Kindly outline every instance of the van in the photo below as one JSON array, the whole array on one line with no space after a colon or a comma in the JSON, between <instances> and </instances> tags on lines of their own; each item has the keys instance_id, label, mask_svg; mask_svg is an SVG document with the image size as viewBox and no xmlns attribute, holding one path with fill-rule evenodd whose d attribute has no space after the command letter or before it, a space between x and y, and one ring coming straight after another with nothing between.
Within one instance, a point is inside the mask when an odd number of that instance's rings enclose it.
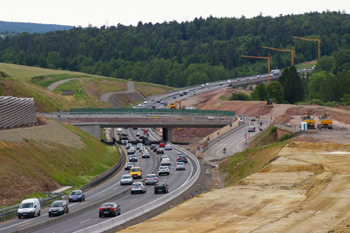
<instances>
[{"instance_id":1,"label":"van","mask_svg":"<svg viewBox=\"0 0 350 233\"><path fill-rule=\"evenodd\" d=\"M122 133L122 128L117 128L117 133L118 135Z\"/></svg>"},{"instance_id":2,"label":"van","mask_svg":"<svg viewBox=\"0 0 350 233\"><path fill-rule=\"evenodd\" d=\"M19 207L17 212L19 220L22 217L31 217L40 216L41 212L41 208L40 201L36 198L29 198L31 199L26 199L22 201Z\"/></svg>"}]
</instances>

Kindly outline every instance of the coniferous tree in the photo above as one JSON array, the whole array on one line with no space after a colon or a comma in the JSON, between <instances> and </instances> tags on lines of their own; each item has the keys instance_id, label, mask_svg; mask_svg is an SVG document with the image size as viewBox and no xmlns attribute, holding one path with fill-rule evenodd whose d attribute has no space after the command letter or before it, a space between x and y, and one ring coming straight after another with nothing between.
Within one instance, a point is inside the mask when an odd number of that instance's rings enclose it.
<instances>
[{"instance_id":1,"label":"coniferous tree","mask_svg":"<svg viewBox=\"0 0 350 233\"><path fill-rule=\"evenodd\" d=\"M288 103L293 104L296 102L301 101L304 97L304 92L300 77L298 74L296 69L294 65L288 69L288 72L284 82L284 98Z\"/></svg>"}]
</instances>

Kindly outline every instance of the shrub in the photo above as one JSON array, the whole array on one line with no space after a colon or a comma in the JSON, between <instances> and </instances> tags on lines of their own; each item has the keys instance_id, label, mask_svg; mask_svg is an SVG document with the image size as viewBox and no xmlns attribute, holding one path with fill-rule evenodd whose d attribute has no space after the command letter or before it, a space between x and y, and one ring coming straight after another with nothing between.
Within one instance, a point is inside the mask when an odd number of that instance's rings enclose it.
<instances>
[{"instance_id":1,"label":"shrub","mask_svg":"<svg viewBox=\"0 0 350 233\"><path fill-rule=\"evenodd\" d=\"M232 93L231 98L230 96L229 100L237 100L250 101L250 97L244 93Z\"/></svg>"}]
</instances>

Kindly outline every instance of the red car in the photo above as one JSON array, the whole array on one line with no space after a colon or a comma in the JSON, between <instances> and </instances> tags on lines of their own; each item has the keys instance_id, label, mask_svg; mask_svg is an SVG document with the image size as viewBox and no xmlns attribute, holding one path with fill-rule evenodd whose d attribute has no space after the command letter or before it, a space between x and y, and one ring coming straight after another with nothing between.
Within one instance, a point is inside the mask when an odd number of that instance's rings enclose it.
<instances>
[{"instance_id":1,"label":"red car","mask_svg":"<svg viewBox=\"0 0 350 233\"><path fill-rule=\"evenodd\" d=\"M159 145L159 147L165 147L165 143L164 142L160 142Z\"/></svg>"}]
</instances>

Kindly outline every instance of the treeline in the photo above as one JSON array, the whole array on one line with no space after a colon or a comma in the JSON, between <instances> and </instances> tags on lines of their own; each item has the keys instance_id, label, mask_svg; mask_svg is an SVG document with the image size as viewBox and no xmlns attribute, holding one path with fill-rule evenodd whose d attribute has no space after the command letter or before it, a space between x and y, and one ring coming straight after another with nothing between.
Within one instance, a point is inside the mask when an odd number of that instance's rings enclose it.
<instances>
[{"instance_id":1,"label":"treeline","mask_svg":"<svg viewBox=\"0 0 350 233\"><path fill-rule=\"evenodd\" d=\"M12 22L0 21L0 34L13 36L13 35L25 32L30 33L40 33L53 32L59 30L69 30L73 28L73 26L58 25L52 24L46 24L32 23L16 22Z\"/></svg>"},{"instance_id":2,"label":"treeline","mask_svg":"<svg viewBox=\"0 0 350 233\"><path fill-rule=\"evenodd\" d=\"M334 52L350 45L350 16L344 12L312 12L301 15L288 15L275 18L259 16L251 19L242 18L196 18L192 21L179 23L175 21L154 24L141 22L136 26L126 26L119 24L115 26L98 28L94 27L83 28L75 27L68 31L58 31L41 34L22 33L17 36L0 39L0 62L10 63L47 68L77 71L94 74L137 81L142 81L173 86L184 86L263 73L267 73L267 61L258 59L242 58L241 55L266 56L271 52L272 56L271 68L281 68L289 66L291 62L290 54L263 49L261 46L290 48L294 46L296 50L293 62L298 63L316 59L318 54L317 43L294 39L291 36L318 38L319 34L322 39L321 54L329 56Z\"/></svg>"}]
</instances>

